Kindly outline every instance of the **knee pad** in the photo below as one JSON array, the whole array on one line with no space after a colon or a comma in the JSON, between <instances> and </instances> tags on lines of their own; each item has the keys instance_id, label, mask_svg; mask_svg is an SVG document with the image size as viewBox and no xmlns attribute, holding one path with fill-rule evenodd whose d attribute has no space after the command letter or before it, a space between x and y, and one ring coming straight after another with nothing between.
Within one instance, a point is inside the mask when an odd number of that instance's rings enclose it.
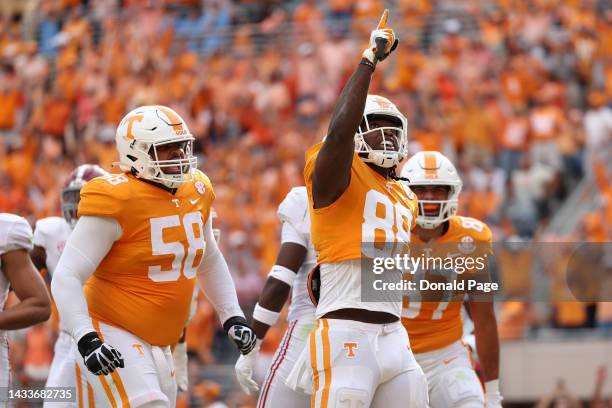
<instances>
[{"instance_id":1,"label":"knee pad","mask_svg":"<svg viewBox=\"0 0 612 408\"><path fill-rule=\"evenodd\" d=\"M460 408L482 408L484 404L484 394L479 380L474 371L467 367L457 367L441 373L436 385L431 394L431 404L432 408L445 408L449 407Z\"/></svg>"},{"instance_id":2,"label":"knee pad","mask_svg":"<svg viewBox=\"0 0 612 408\"><path fill-rule=\"evenodd\" d=\"M429 407L429 399L427 379L424 373L419 369L410 372L410 388L409 393L410 399L410 403L408 407Z\"/></svg>"},{"instance_id":3,"label":"knee pad","mask_svg":"<svg viewBox=\"0 0 612 408\"><path fill-rule=\"evenodd\" d=\"M370 395L368 391L361 389L341 388L336 391L336 403L332 406L339 408L367 408L370 403Z\"/></svg>"}]
</instances>

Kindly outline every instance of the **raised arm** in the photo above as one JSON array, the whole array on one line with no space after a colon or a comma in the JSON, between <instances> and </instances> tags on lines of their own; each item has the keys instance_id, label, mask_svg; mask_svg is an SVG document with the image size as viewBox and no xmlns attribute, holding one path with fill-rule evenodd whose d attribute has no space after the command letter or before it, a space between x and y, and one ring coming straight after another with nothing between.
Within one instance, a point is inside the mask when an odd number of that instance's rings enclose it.
<instances>
[{"instance_id":1,"label":"raised arm","mask_svg":"<svg viewBox=\"0 0 612 408\"><path fill-rule=\"evenodd\" d=\"M349 185L351 168L354 151L354 136L361 122L372 74L378 61L385 59L397 46L398 41L392 29L386 28L388 10L385 10L377 27L371 34L368 48L363 52L361 60L342 92L335 106L330 123L327 136L316 159L313 175L313 197L315 209L328 206L337 200Z\"/></svg>"}]
</instances>

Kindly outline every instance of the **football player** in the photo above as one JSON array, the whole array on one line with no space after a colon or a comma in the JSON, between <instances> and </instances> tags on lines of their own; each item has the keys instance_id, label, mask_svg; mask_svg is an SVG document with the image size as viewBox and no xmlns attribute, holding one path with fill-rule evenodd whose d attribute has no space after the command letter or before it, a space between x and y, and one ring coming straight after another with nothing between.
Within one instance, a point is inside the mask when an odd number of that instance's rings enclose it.
<instances>
[{"instance_id":1,"label":"football player","mask_svg":"<svg viewBox=\"0 0 612 408\"><path fill-rule=\"evenodd\" d=\"M88 181L96 177L100 177L109 174L99 166L90 164L85 164L76 168L70 175L65 183L61 193L61 206L63 217L49 217L38 220L35 226L33 243L34 247L30 254L33 261L39 270L46 268L51 279L66 242L77 220L77 208L80 197L80 190ZM54 355L45 387L68 387L72 388L76 387L75 370L75 362L72 338L60 323L60 332L54 347ZM45 406L58 407L62 405L69 406L77 405L74 403L44 402Z\"/></svg>"},{"instance_id":2,"label":"football player","mask_svg":"<svg viewBox=\"0 0 612 408\"><path fill-rule=\"evenodd\" d=\"M461 313L464 295L460 293L457 299L449 297L440 301L428 301L408 296L402 314L402 321L410 335L410 342L416 358L427 376L431 408L459 407L463 408L500 407L502 398L499 392L498 378L499 364L499 347L496 318L491 300L468 300L469 311L474 324L475 340L485 380L485 392L484 396L480 381L472 366L470 353L462 342L463 328ZM413 231L413 243L432 244L432 253L445 253L458 244L471 244L475 254L490 251L492 235L487 225L475 219L456 215L459 194L463 185L455 168L448 158L435 151L418 152L408 160L400 175L408 179L408 184L419 200L419 213L417 217L417 225ZM431 273L429 279L437 279Z\"/></svg>"},{"instance_id":3,"label":"football player","mask_svg":"<svg viewBox=\"0 0 612 408\"><path fill-rule=\"evenodd\" d=\"M384 302L364 302L361 298L361 275L373 272L361 269L362 243L387 243L402 247L410 242L410 233L417 211L416 198L410 189L396 180L395 169L407 155L407 121L394 104L384 97L368 95L369 84L377 63L385 58L396 48L398 41L392 29L385 27L389 10L385 10L377 28L371 33L369 45L337 101L325 140L307 151L304 175L308 193L311 222L311 238L318 255L320 279L320 292L316 310L317 326L310 334L306 360L311 367L313 384L312 406L318 407L359 406L386 407L427 407L427 391L425 378L410 349L408 337L400 321L402 305L401 299ZM307 384L306 376L298 375L291 385Z\"/></svg>"},{"instance_id":4,"label":"football player","mask_svg":"<svg viewBox=\"0 0 612 408\"><path fill-rule=\"evenodd\" d=\"M118 125L116 137L121 173L91 180L82 190L78 211L79 219L61 255L51 287L62 322L75 340L80 355L79 368L87 378L87 398L93 400L96 406L166 407L176 405L177 386L172 371L171 346L178 342L188 317L196 279L217 312L226 332L244 355L255 346L255 337L239 306L234 285L225 260L214 240L210 218L211 206L215 196L210 179L196 168L196 158L192 153L193 137L183 119L173 110L164 106L142 106L128 113ZM78 398L85 400L84 391Z\"/></svg>"},{"instance_id":5,"label":"football player","mask_svg":"<svg viewBox=\"0 0 612 408\"><path fill-rule=\"evenodd\" d=\"M6 394L10 382L9 373L8 346L7 331L20 329L46 321L49 317L51 312L50 301L45 284L29 257L28 253L32 248L32 231L30 226L24 218L9 213L0 213L0 394ZM20 302L8 309L4 309L10 286ZM7 395L0 395L1 401Z\"/></svg>"},{"instance_id":6,"label":"football player","mask_svg":"<svg viewBox=\"0 0 612 408\"><path fill-rule=\"evenodd\" d=\"M279 206L277 214L282 223L281 246L276 262L271 270L259 300L254 309L252 325L258 339L254 352L240 357L235 367L238 380L243 390L248 394L257 392L259 388L252 378L253 369L259 347L269 328L275 324L291 290L291 301L288 311L288 328L274 356L273 361L268 371L259 396L258 408L290 406L298 408L310 406L310 395L290 388L285 384L291 370L296 363L316 322L314 315L315 308L309 296L307 286L308 275L316 263L316 258L310 238L310 220L308 208L308 197L305 187L295 187L287 195Z\"/></svg>"}]
</instances>

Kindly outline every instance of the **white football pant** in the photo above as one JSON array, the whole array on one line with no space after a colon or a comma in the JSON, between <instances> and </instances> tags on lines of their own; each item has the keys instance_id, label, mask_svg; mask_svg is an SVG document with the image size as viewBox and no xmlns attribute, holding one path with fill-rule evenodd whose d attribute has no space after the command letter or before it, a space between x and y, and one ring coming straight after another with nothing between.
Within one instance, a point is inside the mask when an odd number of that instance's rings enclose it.
<instances>
[{"instance_id":1,"label":"white football pant","mask_svg":"<svg viewBox=\"0 0 612 408\"><path fill-rule=\"evenodd\" d=\"M79 355L77 359L78 369L81 375L77 382L77 402L82 401L86 406L89 399L94 398L96 407L127 406L134 408L146 405L172 408L176 406L177 387L174 377L173 361L170 347L160 347L152 346L129 332L103 323L94 321L94 325L101 335L103 341L117 349L121 354L124 360L125 367L116 369L112 374L97 376L91 373L84 364L83 360ZM74 350L78 354L76 346Z\"/></svg>"},{"instance_id":2,"label":"white football pant","mask_svg":"<svg viewBox=\"0 0 612 408\"><path fill-rule=\"evenodd\" d=\"M311 332L306 347L288 380L289 386L313 390L312 401L314 407L343 408L428 408L428 397L426 380L411 351L406 331L399 321L391 324L372 324L340 319L320 319L315 330Z\"/></svg>"},{"instance_id":3,"label":"white football pant","mask_svg":"<svg viewBox=\"0 0 612 408\"><path fill-rule=\"evenodd\" d=\"M428 352L415 354L415 358L422 368L427 378L429 391L430 407L435 408L484 408L484 396L481 384L473 368L470 352L459 340L448 346L441 349Z\"/></svg>"},{"instance_id":4,"label":"white football pant","mask_svg":"<svg viewBox=\"0 0 612 408\"><path fill-rule=\"evenodd\" d=\"M10 382L10 369L8 355L8 342L5 333L0 332L0 407L8 401L8 389Z\"/></svg>"},{"instance_id":5,"label":"white football pant","mask_svg":"<svg viewBox=\"0 0 612 408\"><path fill-rule=\"evenodd\" d=\"M292 390L285 383L292 369L298 360L307 342L309 334L314 328L317 320L312 316L291 321L280 344L273 358L260 392L257 408L291 407L298 408L310 408L310 395L300 390Z\"/></svg>"},{"instance_id":6,"label":"white football pant","mask_svg":"<svg viewBox=\"0 0 612 408\"><path fill-rule=\"evenodd\" d=\"M75 366L76 362L75 358L78 353L72 337L64 331L60 332L54 347L54 355L45 387L67 387L72 388L76 387L76 381ZM43 408L68 408L77 406L76 400L73 402L44 402Z\"/></svg>"}]
</instances>

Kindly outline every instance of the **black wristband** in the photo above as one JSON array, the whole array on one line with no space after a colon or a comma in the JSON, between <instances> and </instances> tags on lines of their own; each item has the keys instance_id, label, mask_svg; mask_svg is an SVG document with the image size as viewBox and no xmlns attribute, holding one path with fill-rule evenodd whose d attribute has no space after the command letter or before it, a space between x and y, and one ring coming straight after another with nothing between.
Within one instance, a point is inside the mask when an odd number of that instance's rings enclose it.
<instances>
[{"instance_id":1,"label":"black wristband","mask_svg":"<svg viewBox=\"0 0 612 408\"><path fill-rule=\"evenodd\" d=\"M365 58L362 58L359 64L368 66L372 68L372 70L375 70L375 64L372 63L372 62Z\"/></svg>"},{"instance_id":2,"label":"black wristband","mask_svg":"<svg viewBox=\"0 0 612 408\"><path fill-rule=\"evenodd\" d=\"M241 316L233 316L223 323L223 329L225 330L226 334L232 326L236 324L238 324L249 327L248 326L248 324L245 318Z\"/></svg>"},{"instance_id":3,"label":"black wristband","mask_svg":"<svg viewBox=\"0 0 612 408\"><path fill-rule=\"evenodd\" d=\"M78 342L77 346L80 354L84 357L101 346L102 342L96 332L90 332L81 337Z\"/></svg>"}]
</instances>

